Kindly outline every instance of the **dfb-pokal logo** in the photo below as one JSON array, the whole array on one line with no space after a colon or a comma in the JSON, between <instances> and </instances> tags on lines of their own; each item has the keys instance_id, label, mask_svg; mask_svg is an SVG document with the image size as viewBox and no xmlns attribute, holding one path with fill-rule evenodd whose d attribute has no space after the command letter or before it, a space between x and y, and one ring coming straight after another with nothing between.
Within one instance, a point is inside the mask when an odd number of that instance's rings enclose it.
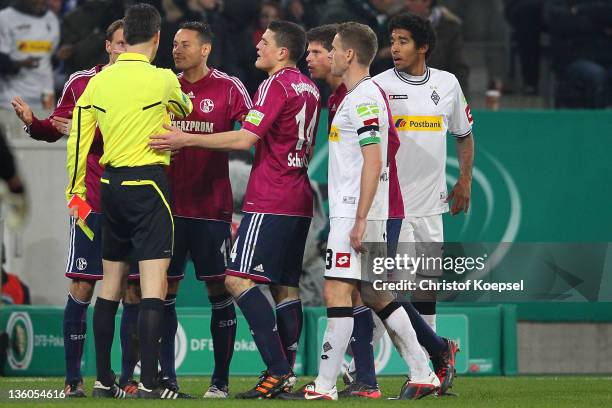
<instances>
[{"instance_id":1,"label":"dfb-pokal logo","mask_svg":"<svg viewBox=\"0 0 612 408\"><path fill-rule=\"evenodd\" d=\"M7 358L10 367L15 370L26 370L29 366L32 358L34 342L34 333L31 319L27 312L12 312L7 323L6 331L9 335L9 344Z\"/></svg>"}]
</instances>

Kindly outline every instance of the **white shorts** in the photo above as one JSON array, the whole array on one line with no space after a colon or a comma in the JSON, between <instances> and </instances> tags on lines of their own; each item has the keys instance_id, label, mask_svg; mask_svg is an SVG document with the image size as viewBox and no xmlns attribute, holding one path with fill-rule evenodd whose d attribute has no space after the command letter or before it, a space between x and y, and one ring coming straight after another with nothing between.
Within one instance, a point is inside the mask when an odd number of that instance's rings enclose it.
<instances>
[{"instance_id":1,"label":"white shorts","mask_svg":"<svg viewBox=\"0 0 612 408\"><path fill-rule=\"evenodd\" d=\"M407 217L403 220L400 232L397 253L402 256L406 254L411 257L422 256L424 251L435 251L424 255L440 256L441 252L442 246L439 247L430 245L420 245L418 244L444 243L443 230L443 218L441 214L422 217ZM442 270L419 270L415 273L422 276L437 277L442 276ZM410 243L417 243L417 245L410 245Z\"/></svg>"},{"instance_id":2,"label":"white shorts","mask_svg":"<svg viewBox=\"0 0 612 408\"><path fill-rule=\"evenodd\" d=\"M442 214L441 214L422 217L407 217L403 219L399 238L399 242L444 242L443 231L443 219Z\"/></svg>"},{"instance_id":3,"label":"white shorts","mask_svg":"<svg viewBox=\"0 0 612 408\"><path fill-rule=\"evenodd\" d=\"M355 219L349 218L330 218L330 229L328 237L325 261L326 270L324 276L327 278L340 278L347 279L362 280L361 263L366 261L366 257L373 256L386 256L386 244L379 247L377 252L371 251L364 254L358 253L354 251L350 244L350 233L355 223ZM386 221L368 221L364 237L363 242L369 242L386 243Z\"/></svg>"}]
</instances>

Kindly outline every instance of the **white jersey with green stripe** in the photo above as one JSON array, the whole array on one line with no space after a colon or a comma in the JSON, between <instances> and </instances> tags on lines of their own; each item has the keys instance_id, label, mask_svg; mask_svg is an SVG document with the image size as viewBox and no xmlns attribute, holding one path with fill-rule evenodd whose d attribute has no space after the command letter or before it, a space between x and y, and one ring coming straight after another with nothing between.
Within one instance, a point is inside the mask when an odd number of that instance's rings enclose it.
<instances>
[{"instance_id":1,"label":"white jersey with green stripe","mask_svg":"<svg viewBox=\"0 0 612 408\"><path fill-rule=\"evenodd\" d=\"M380 144L382 157L383 167L377 192L368 215L368 220L387 220L389 213L389 170L387 162L388 133L389 125L388 111L383 92L369 77L365 77L351 89L341 103L331 125L328 139L329 145L328 186L330 217L355 218L360 195L360 186L363 163L362 148L372 144Z\"/></svg>"}]
</instances>

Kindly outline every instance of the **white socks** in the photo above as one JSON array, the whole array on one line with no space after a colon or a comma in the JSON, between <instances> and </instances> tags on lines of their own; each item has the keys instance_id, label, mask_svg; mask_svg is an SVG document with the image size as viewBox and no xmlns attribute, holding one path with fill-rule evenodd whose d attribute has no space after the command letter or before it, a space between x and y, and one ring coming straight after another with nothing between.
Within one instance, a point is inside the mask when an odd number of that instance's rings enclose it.
<instances>
[{"instance_id":1,"label":"white socks","mask_svg":"<svg viewBox=\"0 0 612 408\"><path fill-rule=\"evenodd\" d=\"M349 343L353 328L354 321L352 314L352 308L346 308L351 317L328 317L326 330L324 336L320 360L318 375L315 381L316 385L317 392L328 392L335 388L338 375L340 374L345 351ZM331 308L334 309L345 309L343 308Z\"/></svg>"},{"instance_id":2,"label":"white socks","mask_svg":"<svg viewBox=\"0 0 612 408\"><path fill-rule=\"evenodd\" d=\"M409 316L403 307L399 307L388 316L384 323L391 339L408 366L410 370L410 374L411 382L415 382L426 381L429 377L431 370L428 363L428 359L417 339L416 334L410 322Z\"/></svg>"}]
</instances>

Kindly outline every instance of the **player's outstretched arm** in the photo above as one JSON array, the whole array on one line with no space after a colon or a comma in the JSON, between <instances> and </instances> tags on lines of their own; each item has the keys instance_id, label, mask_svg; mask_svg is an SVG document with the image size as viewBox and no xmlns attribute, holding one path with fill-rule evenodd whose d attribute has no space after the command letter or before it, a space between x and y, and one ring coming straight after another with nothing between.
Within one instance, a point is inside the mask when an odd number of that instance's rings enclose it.
<instances>
[{"instance_id":1,"label":"player's outstretched arm","mask_svg":"<svg viewBox=\"0 0 612 408\"><path fill-rule=\"evenodd\" d=\"M191 134L184 132L178 128L164 124L164 128L170 132L151 136L150 147L155 150L166 151L171 151L178 150L184 147L193 147L204 148L214 150L249 150L258 140L257 136L246 130L237 130L219 133L209 134Z\"/></svg>"},{"instance_id":2,"label":"player's outstretched arm","mask_svg":"<svg viewBox=\"0 0 612 408\"><path fill-rule=\"evenodd\" d=\"M60 139L63 135L67 135L69 132L64 133L55 125L53 116L49 118L41 120L34 115L30 106L20 97L16 95L11 102L13 109L20 120L24 123L26 131L32 139L46 141L51 143ZM69 121L71 119L65 119Z\"/></svg>"},{"instance_id":3,"label":"player's outstretched arm","mask_svg":"<svg viewBox=\"0 0 612 408\"><path fill-rule=\"evenodd\" d=\"M457 182L447 198L447 202L452 202L450 211L453 216L461 212L467 213L470 202L472 178L472 172L474 156L474 142L472 133L469 133L466 137L456 137L456 147L458 159L460 167L460 174Z\"/></svg>"}]
</instances>

